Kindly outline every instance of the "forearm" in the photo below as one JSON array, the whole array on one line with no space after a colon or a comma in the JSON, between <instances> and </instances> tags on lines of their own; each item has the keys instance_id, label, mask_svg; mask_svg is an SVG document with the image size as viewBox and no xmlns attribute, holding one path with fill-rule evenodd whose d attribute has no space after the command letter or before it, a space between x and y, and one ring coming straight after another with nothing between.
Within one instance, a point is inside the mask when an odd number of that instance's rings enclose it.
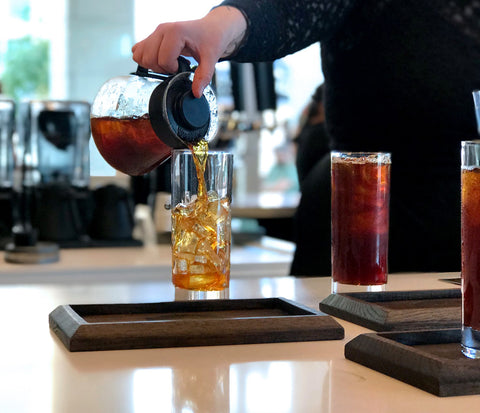
<instances>
[{"instance_id":1,"label":"forearm","mask_svg":"<svg viewBox=\"0 0 480 413\"><path fill-rule=\"evenodd\" d=\"M208 26L222 28L221 30L223 39L224 49L221 53L220 57L225 58L234 54L240 47L247 35L246 34L248 25L247 24L246 17L242 11L235 7L219 5L215 8L203 18Z\"/></svg>"}]
</instances>

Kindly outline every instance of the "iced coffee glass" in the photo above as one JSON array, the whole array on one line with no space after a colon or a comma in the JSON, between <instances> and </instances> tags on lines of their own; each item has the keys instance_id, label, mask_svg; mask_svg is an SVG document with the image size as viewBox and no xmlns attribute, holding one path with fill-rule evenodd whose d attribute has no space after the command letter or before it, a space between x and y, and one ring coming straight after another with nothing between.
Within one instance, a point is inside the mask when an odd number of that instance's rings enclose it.
<instances>
[{"instance_id":1,"label":"iced coffee glass","mask_svg":"<svg viewBox=\"0 0 480 413\"><path fill-rule=\"evenodd\" d=\"M332 292L369 291L382 291L387 281L387 274L389 222L389 205L391 154L385 153L331 152L331 177L332 191L331 195L332 253Z\"/></svg>"},{"instance_id":2,"label":"iced coffee glass","mask_svg":"<svg viewBox=\"0 0 480 413\"><path fill-rule=\"evenodd\" d=\"M461 210L462 280L462 351L468 358L480 358L480 252L479 248L480 242L480 140L475 141L463 141L461 149Z\"/></svg>"},{"instance_id":3,"label":"iced coffee glass","mask_svg":"<svg viewBox=\"0 0 480 413\"><path fill-rule=\"evenodd\" d=\"M229 288L230 267L231 217L230 207L232 188L233 154L217 151L210 151L204 156L196 159L190 150L174 150L172 161L172 197L171 201L172 223L172 280L175 288L193 291L222 291Z\"/></svg>"}]
</instances>

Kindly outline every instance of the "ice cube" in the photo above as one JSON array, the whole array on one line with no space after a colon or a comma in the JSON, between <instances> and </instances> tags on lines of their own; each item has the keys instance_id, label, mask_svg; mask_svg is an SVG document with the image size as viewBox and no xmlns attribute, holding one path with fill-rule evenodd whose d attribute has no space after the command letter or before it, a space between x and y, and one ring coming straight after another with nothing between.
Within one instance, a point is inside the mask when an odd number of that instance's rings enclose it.
<instances>
[{"instance_id":1,"label":"ice cube","mask_svg":"<svg viewBox=\"0 0 480 413\"><path fill-rule=\"evenodd\" d=\"M206 252L206 256L209 262L214 265L217 269L222 267L223 265L223 261L216 248L215 249L209 248Z\"/></svg>"},{"instance_id":2,"label":"ice cube","mask_svg":"<svg viewBox=\"0 0 480 413\"><path fill-rule=\"evenodd\" d=\"M195 258L196 258L194 254L177 252L178 251L174 251L175 257L176 258L184 260L188 263L192 263L195 262Z\"/></svg>"},{"instance_id":3,"label":"ice cube","mask_svg":"<svg viewBox=\"0 0 480 413\"><path fill-rule=\"evenodd\" d=\"M210 225L203 224L198 222L193 225L193 229L197 235L201 238L205 238L210 236L215 233L215 229Z\"/></svg>"},{"instance_id":4,"label":"ice cube","mask_svg":"<svg viewBox=\"0 0 480 413\"><path fill-rule=\"evenodd\" d=\"M177 237L176 250L180 253L187 253L194 254L196 250L198 242L198 237L196 233L191 231L184 231L181 235L181 237Z\"/></svg>"},{"instance_id":5,"label":"ice cube","mask_svg":"<svg viewBox=\"0 0 480 413\"><path fill-rule=\"evenodd\" d=\"M218 201L220 199L218 194L217 192L213 190L209 190L207 194L208 200L210 202Z\"/></svg>"},{"instance_id":6,"label":"ice cube","mask_svg":"<svg viewBox=\"0 0 480 413\"><path fill-rule=\"evenodd\" d=\"M195 255L194 257L194 261L197 263L206 264L207 262L207 258L203 255Z\"/></svg>"},{"instance_id":7,"label":"ice cube","mask_svg":"<svg viewBox=\"0 0 480 413\"><path fill-rule=\"evenodd\" d=\"M175 259L173 268L173 272L174 274L185 273L188 271L188 264L186 260L184 259Z\"/></svg>"},{"instance_id":8,"label":"ice cube","mask_svg":"<svg viewBox=\"0 0 480 413\"><path fill-rule=\"evenodd\" d=\"M215 217L219 217L217 216L221 215L221 206L219 201L214 201L216 202L211 202L208 204L208 208L207 212L209 216Z\"/></svg>"},{"instance_id":9,"label":"ice cube","mask_svg":"<svg viewBox=\"0 0 480 413\"><path fill-rule=\"evenodd\" d=\"M194 264L190 266L190 274L196 275L205 273L205 268L203 264Z\"/></svg>"}]
</instances>

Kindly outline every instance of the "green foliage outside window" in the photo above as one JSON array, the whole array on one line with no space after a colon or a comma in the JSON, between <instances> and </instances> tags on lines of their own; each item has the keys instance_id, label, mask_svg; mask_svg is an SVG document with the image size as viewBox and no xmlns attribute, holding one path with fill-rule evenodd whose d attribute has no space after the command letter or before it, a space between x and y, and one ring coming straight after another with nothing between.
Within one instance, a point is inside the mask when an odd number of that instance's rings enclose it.
<instances>
[{"instance_id":1,"label":"green foliage outside window","mask_svg":"<svg viewBox=\"0 0 480 413\"><path fill-rule=\"evenodd\" d=\"M5 70L1 76L1 80L3 87L3 92L16 100L24 98L47 98L49 90L49 60L50 46L47 40L33 38L29 35L22 38L9 40L7 50L4 56L4 64Z\"/></svg>"}]
</instances>

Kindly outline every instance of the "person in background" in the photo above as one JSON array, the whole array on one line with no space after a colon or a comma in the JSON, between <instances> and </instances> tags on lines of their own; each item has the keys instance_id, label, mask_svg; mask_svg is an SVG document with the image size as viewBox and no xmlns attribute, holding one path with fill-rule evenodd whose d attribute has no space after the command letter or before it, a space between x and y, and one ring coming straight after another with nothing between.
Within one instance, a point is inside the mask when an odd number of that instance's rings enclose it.
<instances>
[{"instance_id":1,"label":"person in background","mask_svg":"<svg viewBox=\"0 0 480 413\"><path fill-rule=\"evenodd\" d=\"M223 58L241 62L270 61L300 50L316 42L321 43L323 73L325 80L325 116L331 149L349 151L383 151L392 153L389 268L391 272L406 271L458 271L460 267L460 141L477 137L471 92L480 88L480 3L476 0L304 0L227 0L199 20L161 24L150 36L133 46L133 59L141 65L160 72L174 72L177 68L177 57L181 54L194 57L199 63L191 89L198 98L213 76L216 62ZM291 269L293 275L330 275L330 157L326 154L319 158L301 186L302 197L297 212L296 250Z\"/></svg>"},{"instance_id":2,"label":"person in background","mask_svg":"<svg viewBox=\"0 0 480 413\"><path fill-rule=\"evenodd\" d=\"M323 102L324 85L322 84L317 87L308 104L302 113L297 134L294 139L297 147L296 166L300 184L304 181L319 159L330 152L330 146L328 137L325 126L325 110Z\"/></svg>"},{"instance_id":3,"label":"person in background","mask_svg":"<svg viewBox=\"0 0 480 413\"><path fill-rule=\"evenodd\" d=\"M274 148L275 162L263 180L263 190L268 191L272 191L288 193L294 193L298 192L299 188L296 166L295 165L295 148L292 142L287 142Z\"/></svg>"}]
</instances>

